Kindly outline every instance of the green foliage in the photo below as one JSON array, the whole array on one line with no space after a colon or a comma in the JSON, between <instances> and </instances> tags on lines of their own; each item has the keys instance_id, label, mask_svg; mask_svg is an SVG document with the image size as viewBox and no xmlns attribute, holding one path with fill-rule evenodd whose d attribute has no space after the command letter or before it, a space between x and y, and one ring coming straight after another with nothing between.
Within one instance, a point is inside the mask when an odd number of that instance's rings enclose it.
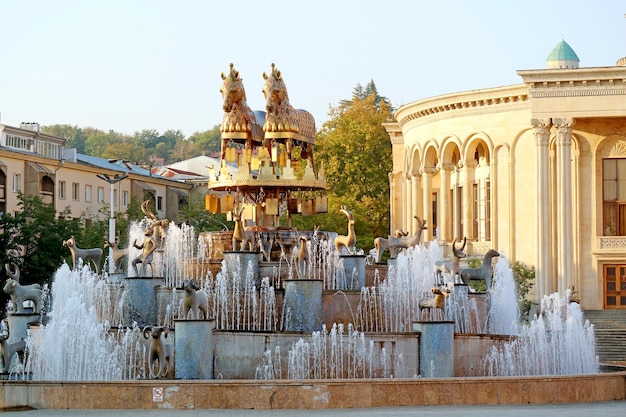
<instances>
[{"instance_id":1,"label":"green foliage","mask_svg":"<svg viewBox=\"0 0 626 417\"><path fill-rule=\"evenodd\" d=\"M202 132L196 132L187 139L196 146L196 151L204 154L211 155L209 154L220 152L221 148L221 134L219 125L215 125L212 129Z\"/></svg>"},{"instance_id":2,"label":"green foliage","mask_svg":"<svg viewBox=\"0 0 626 417\"><path fill-rule=\"evenodd\" d=\"M532 303L526 297L534 284L534 281L536 273L534 266L528 266L518 261L516 261L511 268L515 280L520 312L527 320Z\"/></svg>"},{"instance_id":3,"label":"green foliage","mask_svg":"<svg viewBox=\"0 0 626 417\"><path fill-rule=\"evenodd\" d=\"M340 206L345 205L353 212L356 221L355 226L357 236L369 241L368 236L387 236L389 232L389 190L388 173L392 170L391 147L390 140L382 124L391 118L391 107L383 100L377 101L377 94L373 93L363 99L355 96L351 101L346 101L330 111L330 120L326 122L316 136L316 160L324 163L329 193L329 213L338 213ZM341 234L345 234L345 217Z\"/></svg>"},{"instance_id":4,"label":"green foliage","mask_svg":"<svg viewBox=\"0 0 626 417\"><path fill-rule=\"evenodd\" d=\"M63 248L62 242L68 238L79 233L79 224L71 219L71 214L68 209L57 214L53 206L45 204L39 196L32 196L20 194L18 197L20 210L15 216L5 215L0 217L0 227L2 231L1 246L7 250L0 251L0 263L3 267L6 262L15 262L21 270L21 284L39 283L43 284L50 281L52 274L63 262L69 252ZM9 300L3 291L0 295L0 305L4 306ZM18 257L14 256L19 253Z\"/></svg>"},{"instance_id":5,"label":"green foliage","mask_svg":"<svg viewBox=\"0 0 626 417\"><path fill-rule=\"evenodd\" d=\"M196 234L205 231L220 231L228 228L226 224L226 218L225 214L213 214L205 209L205 199L204 195L198 194L192 194L189 199L188 204L180 208L178 214L178 219L190 226L194 227Z\"/></svg>"}]
</instances>

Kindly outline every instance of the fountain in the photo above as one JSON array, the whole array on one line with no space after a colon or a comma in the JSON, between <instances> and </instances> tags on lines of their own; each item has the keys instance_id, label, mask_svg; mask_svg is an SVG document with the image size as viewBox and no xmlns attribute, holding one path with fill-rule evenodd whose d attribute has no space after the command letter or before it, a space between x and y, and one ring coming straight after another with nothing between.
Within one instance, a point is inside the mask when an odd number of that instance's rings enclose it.
<instances>
[{"instance_id":1,"label":"fountain","mask_svg":"<svg viewBox=\"0 0 626 417\"><path fill-rule=\"evenodd\" d=\"M228 212L236 222L235 232L196 232L193 228L156 218L144 203L145 219L132 225L128 242L145 242L129 247L129 268L124 279L93 271L79 260L72 268L64 264L55 274L49 297L49 308L41 312L30 312L27 320L15 321L19 314L13 310L8 334L22 334L26 341L27 363L14 360L5 377L26 384L44 381L107 381L153 388L153 402L164 401L159 386L185 386L184 381L196 381L196 390L212 381L212 392L239 379L250 390L255 379L280 398L279 389L290 389L279 381L324 380L328 390L340 379L345 389L375 378L387 387L396 379L404 384L442 383L450 379L461 381L482 377L542 375L596 374L598 370L592 326L584 320L578 305L556 295L545 298L539 315L528 325L520 325L512 273L505 255L500 252L487 293L473 293L464 278L469 271L456 266L435 272L443 253L438 241L420 241L427 222L418 219L420 230L414 237L390 237L379 246L392 252L388 262L365 266L366 256L354 249L354 217L347 207L341 209L348 219L348 236L318 231L296 231L290 227L291 214L324 211L324 173L315 169L310 121L306 114L296 113L287 102L274 102L273 88L284 89L281 73L274 68L266 79L267 116L247 110L241 79L231 64L229 75L222 74L225 116L222 126L222 167L210 171L207 208ZM195 407L241 407L243 403L216 399L203 403L197 398ZM238 161L239 173L234 179L224 168L227 160ZM319 395L313 402L296 405L321 407ZM455 257L464 258L463 248L454 247ZM392 396L386 395L382 404L393 404ZM368 406L344 401L342 406ZM293 167L306 160L299 171ZM40 404L51 404L38 396Z\"/></svg>"}]
</instances>

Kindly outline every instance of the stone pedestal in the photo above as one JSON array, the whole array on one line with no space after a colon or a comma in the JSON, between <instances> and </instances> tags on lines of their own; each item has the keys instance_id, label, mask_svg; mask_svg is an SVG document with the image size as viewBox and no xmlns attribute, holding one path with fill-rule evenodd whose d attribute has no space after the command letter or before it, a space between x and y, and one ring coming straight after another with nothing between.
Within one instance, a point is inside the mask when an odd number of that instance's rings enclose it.
<instances>
[{"instance_id":1,"label":"stone pedestal","mask_svg":"<svg viewBox=\"0 0 626 417\"><path fill-rule=\"evenodd\" d=\"M419 367L421 377L454 377L454 322L450 321L413 322L413 330L420 332L419 345Z\"/></svg>"},{"instance_id":2,"label":"stone pedestal","mask_svg":"<svg viewBox=\"0 0 626 417\"><path fill-rule=\"evenodd\" d=\"M291 331L310 332L322 330L322 297L323 281L312 279L290 279L288 280L283 280L283 286L285 290L284 301L285 331Z\"/></svg>"},{"instance_id":3,"label":"stone pedestal","mask_svg":"<svg viewBox=\"0 0 626 417\"><path fill-rule=\"evenodd\" d=\"M157 312L156 287L164 284L163 278L143 278L127 277L125 281L124 313L123 316L125 326L132 326L135 321L140 328L149 325L153 326L157 325Z\"/></svg>"},{"instance_id":4,"label":"stone pedestal","mask_svg":"<svg viewBox=\"0 0 626 417\"><path fill-rule=\"evenodd\" d=\"M391 267L391 266L395 267L397 264L397 258L388 258L387 261L387 265Z\"/></svg>"},{"instance_id":5,"label":"stone pedestal","mask_svg":"<svg viewBox=\"0 0 626 417\"><path fill-rule=\"evenodd\" d=\"M124 273L112 273L107 275L107 282L111 284L118 284L123 283L125 278L126 278L126 274Z\"/></svg>"},{"instance_id":6,"label":"stone pedestal","mask_svg":"<svg viewBox=\"0 0 626 417\"><path fill-rule=\"evenodd\" d=\"M178 379L213 379L213 329L215 324L214 320L175 320L175 377Z\"/></svg>"},{"instance_id":7,"label":"stone pedestal","mask_svg":"<svg viewBox=\"0 0 626 417\"><path fill-rule=\"evenodd\" d=\"M340 261L340 267L337 268L336 285L338 290L359 290L365 286L365 255L339 255Z\"/></svg>"},{"instance_id":8,"label":"stone pedestal","mask_svg":"<svg viewBox=\"0 0 626 417\"><path fill-rule=\"evenodd\" d=\"M235 282L245 283L248 278L253 280L257 286L260 282L259 271L259 264L261 256L261 252L231 251L223 251L224 263L230 276Z\"/></svg>"}]
</instances>

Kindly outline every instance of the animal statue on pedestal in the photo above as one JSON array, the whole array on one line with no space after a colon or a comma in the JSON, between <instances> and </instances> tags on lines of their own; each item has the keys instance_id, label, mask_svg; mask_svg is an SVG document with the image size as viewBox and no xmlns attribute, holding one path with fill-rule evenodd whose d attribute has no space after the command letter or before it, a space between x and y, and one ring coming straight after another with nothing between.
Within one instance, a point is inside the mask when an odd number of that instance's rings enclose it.
<instances>
[{"instance_id":1,"label":"animal statue on pedestal","mask_svg":"<svg viewBox=\"0 0 626 417\"><path fill-rule=\"evenodd\" d=\"M335 245L336 249L339 254L343 254L343 249L345 249L349 255L354 255L355 253L356 238L355 227L355 221L352 212L347 209L346 206L341 206L340 212L346 215L348 219L348 235L338 235L335 239Z\"/></svg>"},{"instance_id":2,"label":"animal statue on pedestal","mask_svg":"<svg viewBox=\"0 0 626 417\"><path fill-rule=\"evenodd\" d=\"M436 283L443 283L442 276L443 273L450 273L453 278L460 274L460 259L467 257L463 251L466 245L466 238L463 239L463 243L461 247L457 249L456 242L456 237L452 242L451 246L453 253L453 259L451 262L437 261L435 262L433 267L436 278Z\"/></svg>"},{"instance_id":3,"label":"animal statue on pedestal","mask_svg":"<svg viewBox=\"0 0 626 417\"><path fill-rule=\"evenodd\" d=\"M414 236L404 236L396 237L391 235L386 239L378 236L374 241L374 245L376 250L376 263L381 263L383 252L387 249L389 250L391 258L396 258L400 250L419 245L422 237L423 231L427 229L425 225L426 221L422 221L418 216L414 216L418 223L418 229Z\"/></svg>"},{"instance_id":4,"label":"animal statue on pedestal","mask_svg":"<svg viewBox=\"0 0 626 417\"><path fill-rule=\"evenodd\" d=\"M120 239L118 234L114 242L110 242L105 236L105 243L104 248L112 248L112 258L116 273L122 272L122 264L124 260L128 258L129 248L119 248L119 243Z\"/></svg>"},{"instance_id":5,"label":"animal statue on pedestal","mask_svg":"<svg viewBox=\"0 0 626 417\"><path fill-rule=\"evenodd\" d=\"M492 258L500 255L496 250L490 249L485 255L481 266L477 268L465 268L460 270L460 276L464 284L469 284L470 281L475 280L484 280L487 290L491 289L492 266Z\"/></svg>"},{"instance_id":6,"label":"animal statue on pedestal","mask_svg":"<svg viewBox=\"0 0 626 417\"><path fill-rule=\"evenodd\" d=\"M433 310L439 310L443 315L445 312L445 300L449 295L449 291L441 291L438 287L433 287L430 291L434 296L434 298L425 298L419 301L420 316L422 314L422 310L429 309L432 317L433 313Z\"/></svg>"},{"instance_id":7,"label":"animal statue on pedestal","mask_svg":"<svg viewBox=\"0 0 626 417\"><path fill-rule=\"evenodd\" d=\"M67 246L71 252L73 265L73 269L77 268L78 260L81 259L85 262L91 261L93 263L96 273L99 274L100 272L100 264L103 254L103 250L100 248L82 249L78 247L73 236L69 239L62 242L63 246Z\"/></svg>"},{"instance_id":8,"label":"animal statue on pedestal","mask_svg":"<svg viewBox=\"0 0 626 417\"><path fill-rule=\"evenodd\" d=\"M255 245L255 236L253 231L245 227L242 219L242 215L245 207L239 204L238 204L233 207L232 214L235 225L234 232L233 230L232 244L233 250L237 250L238 244L240 241L240 251L254 251Z\"/></svg>"},{"instance_id":9,"label":"animal statue on pedestal","mask_svg":"<svg viewBox=\"0 0 626 417\"><path fill-rule=\"evenodd\" d=\"M18 266L14 264L5 264L5 269L9 277L6 282L3 289L5 293L9 295L13 306L13 313L21 314L25 313L24 306L24 301L31 301L34 305L34 309L33 313L39 313L41 308L43 293L41 285L37 284L23 285L19 284L20 275L20 271Z\"/></svg>"},{"instance_id":10,"label":"animal statue on pedestal","mask_svg":"<svg viewBox=\"0 0 626 417\"><path fill-rule=\"evenodd\" d=\"M200 312L202 312L202 319L208 319L208 302L206 294L201 291L195 279L183 280L183 288L185 291L185 296L183 300L183 317L187 318L190 310L192 313L192 319L200 319Z\"/></svg>"},{"instance_id":11,"label":"animal statue on pedestal","mask_svg":"<svg viewBox=\"0 0 626 417\"><path fill-rule=\"evenodd\" d=\"M304 147L300 155L302 159L308 159L315 174L315 168L313 152L315 135L315 122L313 116L307 111L294 108L290 103L286 86L281 71L277 70L274 63L271 63L271 73L263 73L263 77L265 81L263 88L263 92L266 103L266 110L267 112L263 126L263 130L267 138L272 137L274 133L288 133L283 137L287 137L286 145L287 151L290 156L292 150L294 137Z\"/></svg>"},{"instance_id":12,"label":"animal statue on pedestal","mask_svg":"<svg viewBox=\"0 0 626 417\"><path fill-rule=\"evenodd\" d=\"M146 326L143 330L143 335L145 339L150 339L149 353L148 355L149 375L151 379L159 378L163 378L168 375L173 359L173 348L167 339L168 333L168 328L160 326L156 327L150 326Z\"/></svg>"}]
</instances>

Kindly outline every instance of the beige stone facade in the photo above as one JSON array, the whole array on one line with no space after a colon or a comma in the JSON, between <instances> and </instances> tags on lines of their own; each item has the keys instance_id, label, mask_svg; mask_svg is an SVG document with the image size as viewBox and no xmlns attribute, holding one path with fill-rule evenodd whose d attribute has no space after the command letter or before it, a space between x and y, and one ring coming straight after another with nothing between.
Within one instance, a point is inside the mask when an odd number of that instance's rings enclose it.
<instances>
[{"instance_id":1,"label":"beige stone facade","mask_svg":"<svg viewBox=\"0 0 626 417\"><path fill-rule=\"evenodd\" d=\"M155 201L151 209L157 217L175 219L181 202L185 201L193 185L150 174L149 170L121 161L117 161L77 154L74 149L66 149L64 139L44 134L39 131L37 124L27 124L17 127L0 124L0 211L4 214L12 214L20 210L18 197L18 193L40 196L45 203L53 204L57 212L69 208L73 217L78 218L84 213L90 218L101 218L107 214L111 204L111 185L97 176L106 174L111 177L127 175L127 178L113 185L113 207L116 212L125 212L133 196L140 202L150 198Z\"/></svg>"},{"instance_id":2,"label":"beige stone facade","mask_svg":"<svg viewBox=\"0 0 626 417\"><path fill-rule=\"evenodd\" d=\"M391 202L391 230L402 229L413 233L418 225L413 215L426 219L428 228L425 241L432 240L436 229L443 244L467 237L469 255L479 256L491 248L498 250L511 261L520 261L537 269L532 296L537 301L544 295L574 287L584 309L626 308L626 66L529 70L518 71L522 84L456 93L420 100L400 107L394 114L394 121L385 124L393 146L393 170L390 174Z\"/></svg>"}]
</instances>

